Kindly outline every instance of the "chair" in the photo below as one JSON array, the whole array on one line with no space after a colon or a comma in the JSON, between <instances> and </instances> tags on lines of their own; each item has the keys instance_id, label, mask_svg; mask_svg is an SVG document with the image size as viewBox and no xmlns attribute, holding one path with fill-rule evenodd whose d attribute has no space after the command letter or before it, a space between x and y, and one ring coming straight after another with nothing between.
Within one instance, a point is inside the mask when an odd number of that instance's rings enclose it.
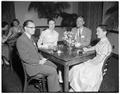
<instances>
[{"instance_id":1,"label":"chair","mask_svg":"<svg viewBox=\"0 0 120 94\"><path fill-rule=\"evenodd\" d=\"M7 60L5 56L2 56L1 60L2 58L2 68L4 69L8 66L10 66L9 60Z\"/></svg>"},{"instance_id":2,"label":"chair","mask_svg":"<svg viewBox=\"0 0 120 94\"><path fill-rule=\"evenodd\" d=\"M37 74L33 76L29 76L27 73L23 64L23 62L22 62L24 74L24 85L23 92L26 92L28 85L30 85L30 83L34 85L37 89L39 89L40 92L47 92L46 85L46 81L47 83L45 76L42 74Z\"/></svg>"},{"instance_id":3,"label":"chair","mask_svg":"<svg viewBox=\"0 0 120 94\"><path fill-rule=\"evenodd\" d=\"M106 73L108 68L107 68L109 61L110 63L110 58L112 57L112 53L108 56L107 56L103 64L102 71L104 77Z\"/></svg>"},{"instance_id":4,"label":"chair","mask_svg":"<svg viewBox=\"0 0 120 94\"><path fill-rule=\"evenodd\" d=\"M3 43L5 44L2 44L2 60L4 68L6 65L10 67L11 67L11 65L10 58L11 60L10 55L9 45L7 43Z\"/></svg>"},{"instance_id":5,"label":"chair","mask_svg":"<svg viewBox=\"0 0 120 94\"><path fill-rule=\"evenodd\" d=\"M21 62L21 65L23 66L21 66L24 73L24 79L23 90L21 91L26 92L27 90L28 85L32 84L33 85L41 92L47 92L47 84L46 86L47 82L46 77L42 74L38 74L31 76L28 75L25 68L24 64L25 62L20 59L20 56L19 58ZM19 55L19 53L17 52L18 57Z\"/></svg>"}]
</instances>

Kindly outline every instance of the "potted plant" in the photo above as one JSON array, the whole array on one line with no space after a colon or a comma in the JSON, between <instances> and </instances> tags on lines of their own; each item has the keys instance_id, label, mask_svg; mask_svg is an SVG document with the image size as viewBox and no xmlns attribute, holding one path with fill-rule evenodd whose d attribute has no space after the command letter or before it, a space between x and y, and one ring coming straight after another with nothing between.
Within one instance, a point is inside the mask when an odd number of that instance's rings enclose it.
<instances>
[{"instance_id":1,"label":"potted plant","mask_svg":"<svg viewBox=\"0 0 120 94\"><path fill-rule=\"evenodd\" d=\"M28 11L34 10L35 11L38 13L38 18L45 18L50 19L48 18L53 18L53 19L58 17L63 11L65 9L70 7L69 3L65 2L31 2L28 8Z\"/></svg>"},{"instance_id":2,"label":"potted plant","mask_svg":"<svg viewBox=\"0 0 120 94\"><path fill-rule=\"evenodd\" d=\"M119 21L118 16L118 2L116 2L112 5L114 6L112 6L106 11L105 15L108 16L109 16L105 23L105 24L109 26L107 27L111 30L119 31L118 30L118 23L119 25L118 21L119 23L118 19Z\"/></svg>"},{"instance_id":3,"label":"potted plant","mask_svg":"<svg viewBox=\"0 0 120 94\"><path fill-rule=\"evenodd\" d=\"M50 18L54 19L60 16L61 17L62 17L61 27L68 27L65 29L70 29L70 28L75 26L75 23L77 16L76 14L71 14L64 12L64 9L68 9L70 6L68 2L31 2L28 8L28 12L29 11L33 10L38 13L38 18L44 18L49 19Z\"/></svg>"}]
</instances>

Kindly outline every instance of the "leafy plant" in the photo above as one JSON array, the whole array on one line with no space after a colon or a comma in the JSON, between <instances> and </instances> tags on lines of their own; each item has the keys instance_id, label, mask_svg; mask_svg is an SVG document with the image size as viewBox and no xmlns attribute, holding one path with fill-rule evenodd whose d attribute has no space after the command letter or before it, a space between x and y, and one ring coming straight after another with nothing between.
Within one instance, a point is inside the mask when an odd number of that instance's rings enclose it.
<instances>
[{"instance_id":1,"label":"leafy plant","mask_svg":"<svg viewBox=\"0 0 120 94\"><path fill-rule=\"evenodd\" d=\"M106 19L106 24L107 24L109 29L112 30L117 30L118 28L118 23L119 25L118 20L119 20L118 17L118 2L115 2L112 7L111 7L106 11L105 15L108 16L109 16L107 20Z\"/></svg>"},{"instance_id":2,"label":"leafy plant","mask_svg":"<svg viewBox=\"0 0 120 94\"><path fill-rule=\"evenodd\" d=\"M28 11L34 10L35 11L38 13L38 17L41 18L49 18L47 19L52 18L57 18L64 10L65 9L69 8L71 6L66 2L31 2L29 6Z\"/></svg>"},{"instance_id":3,"label":"leafy plant","mask_svg":"<svg viewBox=\"0 0 120 94\"><path fill-rule=\"evenodd\" d=\"M28 12L29 11L33 10L38 13L38 18L48 18L46 19L52 18L53 19L58 17L58 16L62 17L61 27L62 26L63 27L67 27L67 29L72 27L75 26L76 22L77 14L71 14L64 12L64 9L68 9L70 6L68 2L31 2L28 8Z\"/></svg>"},{"instance_id":4,"label":"leafy plant","mask_svg":"<svg viewBox=\"0 0 120 94\"><path fill-rule=\"evenodd\" d=\"M76 24L77 14L73 14L75 13L71 14L67 13L63 12L64 13L60 13L62 14L60 15L63 19L61 23L61 26L64 27L69 27L67 29L71 29L71 28L76 26ZM70 30L68 30L68 31L69 31Z\"/></svg>"}]
</instances>

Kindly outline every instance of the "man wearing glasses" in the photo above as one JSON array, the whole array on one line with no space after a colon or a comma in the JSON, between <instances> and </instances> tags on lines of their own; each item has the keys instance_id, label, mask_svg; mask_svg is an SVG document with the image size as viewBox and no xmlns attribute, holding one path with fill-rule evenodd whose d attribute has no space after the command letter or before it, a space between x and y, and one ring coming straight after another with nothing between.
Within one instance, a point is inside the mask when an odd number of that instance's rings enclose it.
<instances>
[{"instance_id":1,"label":"man wearing glasses","mask_svg":"<svg viewBox=\"0 0 120 94\"><path fill-rule=\"evenodd\" d=\"M34 34L35 30L35 25L33 21L31 20L26 20L23 25L23 27L25 31L18 39L17 42L17 48L20 55L20 58L26 63L24 63L26 70L28 74L28 75L32 76L38 74L39 76L39 73L42 74L46 75L48 80L48 91L51 92L56 92L60 91L60 85L59 87L58 77L56 69L57 68L56 65L49 61L45 58L39 53L38 52L37 46L36 45L31 37Z\"/></svg>"}]
</instances>

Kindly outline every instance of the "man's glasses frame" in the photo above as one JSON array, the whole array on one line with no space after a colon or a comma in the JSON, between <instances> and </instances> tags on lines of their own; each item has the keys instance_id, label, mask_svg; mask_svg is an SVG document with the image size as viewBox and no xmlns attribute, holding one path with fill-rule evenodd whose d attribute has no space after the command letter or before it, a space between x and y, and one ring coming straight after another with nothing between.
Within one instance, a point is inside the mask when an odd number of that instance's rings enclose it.
<instances>
[{"instance_id":1,"label":"man's glasses frame","mask_svg":"<svg viewBox=\"0 0 120 94\"><path fill-rule=\"evenodd\" d=\"M37 27L33 27L25 26L28 28L35 29Z\"/></svg>"}]
</instances>

